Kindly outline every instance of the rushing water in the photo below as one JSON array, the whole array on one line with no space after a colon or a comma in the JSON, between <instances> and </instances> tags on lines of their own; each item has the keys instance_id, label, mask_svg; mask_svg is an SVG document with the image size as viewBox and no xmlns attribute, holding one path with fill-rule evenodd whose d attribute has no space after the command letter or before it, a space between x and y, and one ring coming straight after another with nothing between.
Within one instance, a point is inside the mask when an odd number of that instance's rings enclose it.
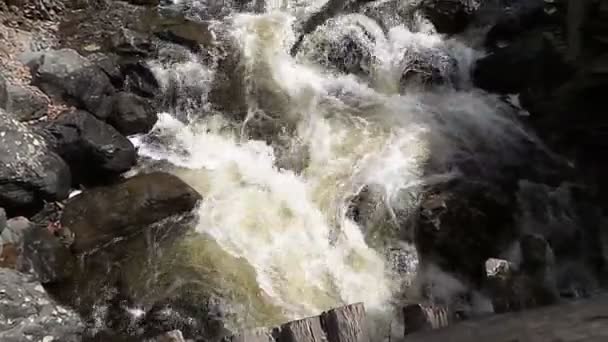
<instances>
[{"instance_id":1,"label":"rushing water","mask_svg":"<svg viewBox=\"0 0 608 342\"><path fill-rule=\"evenodd\" d=\"M206 98L215 76L215 64L199 62L195 55L188 63L164 64L152 63L161 82L176 77L182 87L199 87L197 106L183 107L162 115L149 136L136 138L140 155L169 162L175 166L174 171L205 197L198 209L197 232L205 238L190 240L189 262L215 265L207 277L223 277L227 274L236 274L234 282L218 282L229 292L250 292L229 302L239 319L227 323L232 328L273 324L283 320L304 317L338 305L362 301L374 317L391 317L391 304L417 263L410 249L397 242L398 230L395 212L407 211L414 203L420 186L460 175L459 163L470 162L487 173L486 158L508 160L529 137L512 119L510 109L495 98L471 88L468 78L470 66L479 53L456 40L447 40L429 30L428 24L421 23L417 33L400 24L385 31L373 20L358 13L334 18L306 37L295 58L288 53L296 38L293 23L322 5L319 1L267 1L265 14L235 13L214 24L229 32L240 52L245 99L247 110L244 120L235 122L233 116L212 110ZM349 199L367 185L377 190L380 204L388 208L389 216L382 216L374 229L360 226L347 215ZM326 48L349 36L367 52L361 74L342 74L329 66L336 50ZM425 86L417 82L401 83L405 68L413 66L412 58L438 65L440 77L450 78L441 85ZM409 253L407 272L396 273L385 257L387 248L399 247ZM277 127L261 140L247 138L265 125Z\"/></svg>"}]
</instances>

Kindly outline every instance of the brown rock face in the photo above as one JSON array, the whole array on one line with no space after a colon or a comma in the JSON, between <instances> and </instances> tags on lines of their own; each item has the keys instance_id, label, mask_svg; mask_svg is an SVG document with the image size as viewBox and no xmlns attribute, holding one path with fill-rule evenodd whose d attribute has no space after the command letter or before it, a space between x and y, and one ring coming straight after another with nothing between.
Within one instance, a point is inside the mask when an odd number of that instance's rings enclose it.
<instances>
[{"instance_id":1,"label":"brown rock face","mask_svg":"<svg viewBox=\"0 0 608 342\"><path fill-rule=\"evenodd\" d=\"M196 191L175 176L164 173L150 173L136 176L114 186L96 188L85 192L69 201L61 218L62 225L70 229L75 235L75 240L71 249L78 254L109 242L114 238L126 236L162 219L192 210L201 197Z\"/></svg>"}]
</instances>

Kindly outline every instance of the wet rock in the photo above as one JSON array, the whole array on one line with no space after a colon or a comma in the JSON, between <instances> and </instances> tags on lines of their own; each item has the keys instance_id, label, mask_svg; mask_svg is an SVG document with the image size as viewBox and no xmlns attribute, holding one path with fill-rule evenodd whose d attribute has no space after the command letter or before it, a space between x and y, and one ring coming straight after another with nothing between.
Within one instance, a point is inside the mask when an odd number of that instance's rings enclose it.
<instances>
[{"instance_id":1,"label":"wet rock","mask_svg":"<svg viewBox=\"0 0 608 342\"><path fill-rule=\"evenodd\" d=\"M485 287L492 301L495 312L500 313L511 311L518 311L556 303L560 299L556 279L556 267L554 255L547 241L539 235L525 234L517 242L508 256L512 261L506 261L489 275Z\"/></svg>"},{"instance_id":2,"label":"wet rock","mask_svg":"<svg viewBox=\"0 0 608 342\"><path fill-rule=\"evenodd\" d=\"M558 279L558 289L563 296L576 297L591 293L596 290L598 284L602 280L606 264L603 252L601 232L605 229L606 221L597 199L589 195L589 190L570 184L563 184L555 188L544 185L523 181L519 185L518 197L520 217L520 225L526 234L541 237L547 241L556 260L555 274ZM541 259L542 255L536 255L532 254L529 258Z\"/></svg>"},{"instance_id":3,"label":"wet rock","mask_svg":"<svg viewBox=\"0 0 608 342\"><path fill-rule=\"evenodd\" d=\"M154 56L155 46L159 41L153 41L153 37L151 35L133 30L127 29L122 29L114 34L109 40L106 49L118 55L125 56L133 56L145 58L150 58Z\"/></svg>"},{"instance_id":4,"label":"wet rock","mask_svg":"<svg viewBox=\"0 0 608 342\"><path fill-rule=\"evenodd\" d=\"M423 0L420 6L422 13L433 23L438 33L454 34L463 31L469 23L473 15L478 8L480 1L478 0Z\"/></svg>"},{"instance_id":5,"label":"wet rock","mask_svg":"<svg viewBox=\"0 0 608 342\"><path fill-rule=\"evenodd\" d=\"M159 83L155 76L146 63L140 61L134 62L125 61L119 65L123 76L123 85L122 89L126 91L132 92L140 96L148 98L153 98L159 94Z\"/></svg>"},{"instance_id":6,"label":"wet rock","mask_svg":"<svg viewBox=\"0 0 608 342\"><path fill-rule=\"evenodd\" d=\"M0 205L6 209L9 215L14 215L30 213L38 209L45 200L50 201L61 200L67 197L71 181L71 175L68 167L62 159L52 151L44 140L35 134L26 126L20 123L0 108Z\"/></svg>"},{"instance_id":7,"label":"wet rock","mask_svg":"<svg viewBox=\"0 0 608 342\"><path fill-rule=\"evenodd\" d=\"M41 53L24 56L33 76L32 83L40 88L48 95L58 98L77 107L88 111L103 119L109 114L110 97L115 92L107 75L74 50L68 49L60 50L52 50Z\"/></svg>"},{"instance_id":8,"label":"wet rock","mask_svg":"<svg viewBox=\"0 0 608 342\"><path fill-rule=\"evenodd\" d=\"M42 284L54 283L62 281L71 277L76 266L76 260L74 256L66 246L62 242L62 241L53 235L50 230L45 227L36 226L24 231L23 257L25 258L29 266L31 266Z\"/></svg>"},{"instance_id":9,"label":"wet rock","mask_svg":"<svg viewBox=\"0 0 608 342\"><path fill-rule=\"evenodd\" d=\"M130 169L136 163L136 154L135 149L131 142L111 126L99 120L89 113L82 111L72 111L61 114L57 119L44 124L43 130L47 139L52 147L68 164L72 171L74 183L95 184L101 184L114 179L120 174Z\"/></svg>"},{"instance_id":10,"label":"wet rock","mask_svg":"<svg viewBox=\"0 0 608 342\"><path fill-rule=\"evenodd\" d=\"M420 331L425 331L442 328L448 326L450 323L451 318L446 308L428 305L416 304L408 304L402 310L404 322L404 333L406 336L412 333Z\"/></svg>"},{"instance_id":11,"label":"wet rock","mask_svg":"<svg viewBox=\"0 0 608 342\"><path fill-rule=\"evenodd\" d=\"M62 225L70 229L75 235L75 241L71 248L76 252L83 252L108 242L115 238L128 235L153 223L170 216L190 211L202 197L193 189L176 177L166 173L151 173L133 177L117 185L92 189L84 192L68 201L61 219Z\"/></svg>"},{"instance_id":12,"label":"wet rock","mask_svg":"<svg viewBox=\"0 0 608 342\"><path fill-rule=\"evenodd\" d=\"M541 87L546 88L558 84L569 76L571 69L565 62L556 49L553 42L540 32L532 32L521 37L507 46L496 50L476 62L473 71L473 80L476 86L492 92L505 93L518 93L534 84L544 83Z\"/></svg>"},{"instance_id":13,"label":"wet rock","mask_svg":"<svg viewBox=\"0 0 608 342\"><path fill-rule=\"evenodd\" d=\"M245 83L245 70L244 65L240 62L242 57L236 41L229 38L222 44L225 44L225 49L221 54L211 88L209 92L209 101L214 108L222 112L226 115L239 121L243 121L247 115L247 91Z\"/></svg>"},{"instance_id":14,"label":"wet rock","mask_svg":"<svg viewBox=\"0 0 608 342\"><path fill-rule=\"evenodd\" d=\"M0 268L0 340L8 342L45 341L80 342L83 326L78 316L74 313L54 303L39 283L30 279L30 277L12 270Z\"/></svg>"},{"instance_id":15,"label":"wet rock","mask_svg":"<svg viewBox=\"0 0 608 342\"><path fill-rule=\"evenodd\" d=\"M149 101L134 94L124 92L120 92L114 96L114 104L112 113L107 121L121 133L125 135L131 135L139 133L147 133L154 125L158 119L157 114L152 105Z\"/></svg>"},{"instance_id":16,"label":"wet rock","mask_svg":"<svg viewBox=\"0 0 608 342\"><path fill-rule=\"evenodd\" d=\"M304 38L301 44L300 50L298 54L304 56L309 60L316 62L323 66L332 68L338 72L363 76L368 76L371 71L371 65L373 61L372 49L374 45L378 34L382 31L374 22L367 18L355 15L344 16L328 20L324 25L320 26L312 33Z\"/></svg>"},{"instance_id":17,"label":"wet rock","mask_svg":"<svg viewBox=\"0 0 608 342\"><path fill-rule=\"evenodd\" d=\"M180 330L174 330L169 332L168 332L156 338L155 342L185 342L183 335Z\"/></svg>"},{"instance_id":18,"label":"wet rock","mask_svg":"<svg viewBox=\"0 0 608 342\"><path fill-rule=\"evenodd\" d=\"M482 26L491 26L486 35L484 45L489 49L495 49L501 44L507 44L512 41L517 39L524 32L551 24L550 19L544 10L546 3L542 0L495 0L482 2L475 19L477 25Z\"/></svg>"},{"instance_id":19,"label":"wet rock","mask_svg":"<svg viewBox=\"0 0 608 342\"><path fill-rule=\"evenodd\" d=\"M512 214L515 209L515 199L503 190L488 183L469 180L455 180L439 186L425 193L414 228L414 240L421 264L433 264L452 275L468 286L479 289L485 278L485 263L488 258L497 256L515 240L518 234L514 228L514 219Z\"/></svg>"},{"instance_id":20,"label":"wet rock","mask_svg":"<svg viewBox=\"0 0 608 342\"><path fill-rule=\"evenodd\" d=\"M400 81L401 90L403 91L409 87L423 87L443 85L450 85L454 81L458 66L456 59L443 51L436 49L426 49L408 49L405 53L401 63L402 73Z\"/></svg>"}]
</instances>

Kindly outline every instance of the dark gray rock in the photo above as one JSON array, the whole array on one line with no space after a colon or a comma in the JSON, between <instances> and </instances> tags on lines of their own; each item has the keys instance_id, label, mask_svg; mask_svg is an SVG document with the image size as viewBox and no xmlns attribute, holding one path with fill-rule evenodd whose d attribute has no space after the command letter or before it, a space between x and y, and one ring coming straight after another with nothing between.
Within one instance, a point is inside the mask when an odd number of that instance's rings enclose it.
<instances>
[{"instance_id":1,"label":"dark gray rock","mask_svg":"<svg viewBox=\"0 0 608 342\"><path fill-rule=\"evenodd\" d=\"M149 100L143 98L131 93L121 92L115 95L112 113L107 121L121 133L125 135L131 135L139 133L147 133L154 125L158 119L157 114Z\"/></svg>"},{"instance_id":2,"label":"dark gray rock","mask_svg":"<svg viewBox=\"0 0 608 342\"><path fill-rule=\"evenodd\" d=\"M42 96L29 88L18 85L8 85L7 90L7 95L8 97L5 109L14 115L19 121L28 121L38 119L45 115L47 112L48 101Z\"/></svg>"},{"instance_id":3,"label":"dark gray rock","mask_svg":"<svg viewBox=\"0 0 608 342\"><path fill-rule=\"evenodd\" d=\"M444 271L452 275L468 286L479 289L485 278L485 263L488 258L499 256L519 236L515 229L513 213L517 205L514 196L500 188L486 182L467 180L455 180L426 190L416 219L414 236L415 244L421 264L434 264Z\"/></svg>"},{"instance_id":4,"label":"dark gray rock","mask_svg":"<svg viewBox=\"0 0 608 342\"><path fill-rule=\"evenodd\" d=\"M74 256L66 246L45 227L36 226L28 229L24 232L23 243L23 256L28 264L34 271L38 277L38 279L42 284L55 283L69 278L73 273L76 264L76 260Z\"/></svg>"},{"instance_id":5,"label":"dark gray rock","mask_svg":"<svg viewBox=\"0 0 608 342\"><path fill-rule=\"evenodd\" d=\"M82 111L72 111L63 113L56 119L45 124L42 130L53 149L67 162L71 169L75 183L94 184L100 184L113 179L120 174L130 169L136 163L136 154L135 149L131 142L111 126L99 120L89 113Z\"/></svg>"},{"instance_id":6,"label":"dark gray rock","mask_svg":"<svg viewBox=\"0 0 608 342\"><path fill-rule=\"evenodd\" d=\"M76 235L72 250L76 252L84 252L92 248L108 242L117 237L124 236L165 218L190 211L202 197L197 192L178 178L172 175L164 173L151 173L133 177L113 186L91 189L69 200L63 213L61 221L63 226L71 230Z\"/></svg>"},{"instance_id":7,"label":"dark gray rock","mask_svg":"<svg viewBox=\"0 0 608 342\"><path fill-rule=\"evenodd\" d=\"M475 22L478 26L490 26L484 43L487 49L495 49L501 43L508 43L527 31L550 24L550 18L544 10L545 5L545 1L541 0L490 0L482 3L476 15Z\"/></svg>"},{"instance_id":8,"label":"dark gray rock","mask_svg":"<svg viewBox=\"0 0 608 342\"><path fill-rule=\"evenodd\" d=\"M46 201L52 201L61 200L67 197L71 182L70 170L63 160L53 152L42 138L35 134L26 126L20 123L3 110L0 109L0 206L4 207L10 215L29 213L36 210Z\"/></svg>"},{"instance_id":9,"label":"dark gray rock","mask_svg":"<svg viewBox=\"0 0 608 342\"><path fill-rule=\"evenodd\" d=\"M77 107L88 111L103 119L109 114L110 99L115 91L108 77L104 72L74 50L68 49L52 50L27 56L25 58L33 76L32 83L40 88L47 94L61 99Z\"/></svg>"},{"instance_id":10,"label":"dark gray rock","mask_svg":"<svg viewBox=\"0 0 608 342\"><path fill-rule=\"evenodd\" d=\"M0 208L0 235L6 227L7 219L5 210L2 208Z\"/></svg>"},{"instance_id":11,"label":"dark gray rock","mask_svg":"<svg viewBox=\"0 0 608 342\"><path fill-rule=\"evenodd\" d=\"M0 268L0 339L4 342L54 341L69 342L76 342L81 341L81 333L83 325L78 316L74 313L54 303L39 283L31 279L31 277L12 270Z\"/></svg>"},{"instance_id":12,"label":"dark gray rock","mask_svg":"<svg viewBox=\"0 0 608 342\"><path fill-rule=\"evenodd\" d=\"M496 49L491 53L476 62L473 71L473 80L475 85L490 92L505 93L520 93L527 87L535 87L548 88L559 84L571 74L571 68L560 55L551 39L540 31L536 31L522 35L506 47Z\"/></svg>"},{"instance_id":13,"label":"dark gray rock","mask_svg":"<svg viewBox=\"0 0 608 342\"><path fill-rule=\"evenodd\" d=\"M439 33L453 34L458 33L464 30L472 19L473 15L479 6L479 0L423 0L420 5L423 15L431 21Z\"/></svg>"},{"instance_id":14,"label":"dark gray rock","mask_svg":"<svg viewBox=\"0 0 608 342\"><path fill-rule=\"evenodd\" d=\"M7 91L8 83L4 77L0 74L0 108L6 108L6 106L8 102L8 93Z\"/></svg>"}]
</instances>

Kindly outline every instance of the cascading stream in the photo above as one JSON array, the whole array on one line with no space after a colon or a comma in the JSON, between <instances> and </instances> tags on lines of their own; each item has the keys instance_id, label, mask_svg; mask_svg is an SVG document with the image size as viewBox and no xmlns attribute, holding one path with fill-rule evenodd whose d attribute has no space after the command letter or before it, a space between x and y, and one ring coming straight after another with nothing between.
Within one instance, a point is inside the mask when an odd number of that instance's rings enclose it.
<instances>
[{"instance_id":1,"label":"cascading stream","mask_svg":"<svg viewBox=\"0 0 608 342\"><path fill-rule=\"evenodd\" d=\"M386 35L371 19L358 15L337 18L311 34L296 57L290 56L289 49L294 40L292 23L302 8L296 2L267 2L265 14L236 14L225 20L240 48L247 94L248 117L238 126L223 113L201 115L205 108L192 108L189 120L181 121L166 112L148 136L136 139L141 156L168 161L175 166L174 172L198 190L205 198L198 210L197 232L209 238L190 244L193 264L216 263L222 267L236 267L232 272L253 268L255 286L233 283L228 285L247 289L224 289L229 292L253 291L246 301L226 300L238 319L227 322L230 328L262 326L316 314L331 307L362 301L372 316L391 317L391 304L405 275L396 276L385 259L383 247L397 246L397 222L379 222L372 247L366 230L348 216L348 199L370 184L380 190L382 202L393 212L411 209L415 203L403 200L403 193L415 199L421 186L429 182L447 179L459 175L458 162L469 161L482 165L484 156L509 159L504 150L517 152L519 144L530 139L512 119L508 108L495 98L470 88L467 75L476 53L462 44L431 33L414 33L402 26L392 27ZM441 53L456 61L456 69L451 71L461 90L454 90L451 83L428 88L411 85L400 91L404 52L425 54ZM319 59L318 43L328 37L338 41L345 33L367 38L357 40L369 55L367 76L338 74ZM213 70L200 63L192 62L169 70L158 65L158 77L164 80L171 72L202 76L202 89L210 88ZM287 128L265 141L245 138L253 119ZM238 261L224 264L195 252L213 246ZM222 270L207 277L222 277Z\"/></svg>"}]
</instances>

